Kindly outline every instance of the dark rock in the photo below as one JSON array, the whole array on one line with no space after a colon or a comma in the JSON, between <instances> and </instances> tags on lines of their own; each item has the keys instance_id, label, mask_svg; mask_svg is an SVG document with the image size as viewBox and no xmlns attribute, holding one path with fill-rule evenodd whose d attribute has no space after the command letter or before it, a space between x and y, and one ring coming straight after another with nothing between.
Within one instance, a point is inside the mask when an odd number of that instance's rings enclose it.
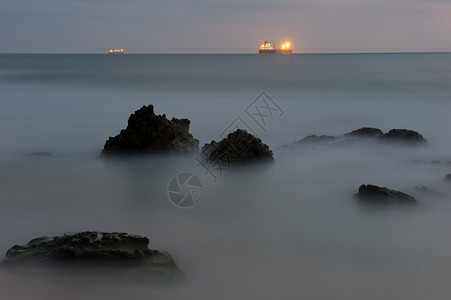
<instances>
[{"instance_id":1,"label":"dark rock","mask_svg":"<svg viewBox=\"0 0 451 300\"><path fill-rule=\"evenodd\" d=\"M329 136L323 135L319 136L315 135L310 135L312 136L308 136L294 143L299 144L320 143L328 143L333 142L338 138L334 136Z\"/></svg>"},{"instance_id":2,"label":"dark rock","mask_svg":"<svg viewBox=\"0 0 451 300\"><path fill-rule=\"evenodd\" d=\"M175 281L181 280L184 276L182 271L177 267L173 258L169 253L148 249L149 239L145 237L123 233L89 232L80 232L82 233L66 234L61 236L51 237L42 237L31 240L26 246L14 246L8 250L3 263L8 266L22 265L57 266L80 266L84 268L105 267L111 267L116 269L137 271L144 276L154 277L160 279Z\"/></svg>"},{"instance_id":3,"label":"dark rock","mask_svg":"<svg viewBox=\"0 0 451 300\"><path fill-rule=\"evenodd\" d=\"M427 142L422 135L417 132L412 130L402 129L392 129L381 137L381 139L389 141L393 141L406 143L413 144L426 144Z\"/></svg>"},{"instance_id":4,"label":"dark rock","mask_svg":"<svg viewBox=\"0 0 451 300\"><path fill-rule=\"evenodd\" d=\"M346 137L373 137L375 138L383 136L384 134L381 130L377 128L364 127L359 129L358 129L351 132L344 135Z\"/></svg>"},{"instance_id":5,"label":"dark rock","mask_svg":"<svg viewBox=\"0 0 451 300\"><path fill-rule=\"evenodd\" d=\"M198 147L199 141L192 136L189 132L189 127L190 121L187 119L179 119L175 118L168 120L165 115L155 115L153 105L144 106L129 117L127 129L121 130L120 134L114 137L110 137L106 142L101 155L137 154L160 153L176 153L198 151Z\"/></svg>"},{"instance_id":6,"label":"dark rock","mask_svg":"<svg viewBox=\"0 0 451 300\"><path fill-rule=\"evenodd\" d=\"M298 141L288 145L283 145L281 149L294 149L298 146L325 145L339 146L346 145L355 145L362 141L367 140L371 138L393 142L397 142L411 144L426 144L427 142L422 135L415 131L404 129L393 129L385 134L378 128L363 127L361 128L337 137L324 135L319 136L315 135L308 136Z\"/></svg>"},{"instance_id":7,"label":"dark rock","mask_svg":"<svg viewBox=\"0 0 451 300\"><path fill-rule=\"evenodd\" d=\"M265 144L258 138L244 130L238 129L234 133L229 133L227 137L219 142L213 141L204 145L202 149L202 156L207 162L215 164L223 164L228 166L235 165L240 165L258 162L273 161L273 153L267 145Z\"/></svg>"},{"instance_id":8,"label":"dark rock","mask_svg":"<svg viewBox=\"0 0 451 300\"><path fill-rule=\"evenodd\" d=\"M358 193L354 194L354 198L367 203L380 204L389 204L396 203L409 204L413 204L417 203L415 198L405 193L398 191L386 188L387 187L381 187L373 185L360 185Z\"/></svg>"},{"instance_id":9,"label":"dark rock","mask_svg":"<svg viewBox=\"0 0 451 300\"><path fill-rule=\"evenodd\" d=\"M451 183L451 173L449 174L444 177L444 181L449 182Z\"/></svg>"}]
</instances>

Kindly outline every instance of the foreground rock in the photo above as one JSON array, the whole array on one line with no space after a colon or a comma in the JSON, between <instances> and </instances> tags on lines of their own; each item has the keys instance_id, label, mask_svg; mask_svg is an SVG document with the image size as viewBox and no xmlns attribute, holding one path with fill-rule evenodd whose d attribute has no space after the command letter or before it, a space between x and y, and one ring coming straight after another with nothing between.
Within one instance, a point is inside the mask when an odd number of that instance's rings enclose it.
<instances>
[{"instance_id":1,"label":"foreground rock","mask_svg":"<svg viewBox=\"0 0 451 300\"><path fill-rule=\"evenodd\" d=\"M175 118L168 120L165 115L155 115L153 105L144 106L129 117L127 128L114 137L110 137L105 143L102 155L138 154L157 153L176 153L198 151L199 141L192 136L189 132L190 121L187 119L179 119Z\"/></svg>"},{"instance_id":2,"label":"foreground rock","mask_svg":"<svg viewBox=\"0 0 451 300\"><path fill-rule=\"evenodd\" d=\"M134 270L141 276L161 280L175 282L183 280L183 272L177 267L173 258L169 253L148 249L149 239L145 237L123 233L89 232L82 232L53 237L40 237L32 240L24 246L15 246L9 249L3 262L7 266L23 265L54 266L64 266L88 268L103 267L112 268L116 271Z\"/></svg>"},{"instance_id":3,"label":"foreground rock","mask_svg":"<svg viewBox=\"0 0 451 300\"><path fill-rule=\"evenodd\" d=\"M240 165L261 162L273 161L273 153L267 145L265 144L258 138L244 130L238 129L235 132L231 133L224 139L219 142L213 141L209 144L205 144L202 150L202 155L205 160L210 163L230 166L233 165Z\"/></svg>"},{"instance_id":4,"label":"foreground rock","mask_svg":"<svg viewBox=\"0 0 451 300\"><path fill-rule=\"evenodd\" d=\"M415 198L405 193L398 191L386 188L373 185L360 185L358 193L354 194L354 198L363 202L375 204L394 204L398 203L403 204L416 204L417 202Z\"/></svg>"}]
</instances>

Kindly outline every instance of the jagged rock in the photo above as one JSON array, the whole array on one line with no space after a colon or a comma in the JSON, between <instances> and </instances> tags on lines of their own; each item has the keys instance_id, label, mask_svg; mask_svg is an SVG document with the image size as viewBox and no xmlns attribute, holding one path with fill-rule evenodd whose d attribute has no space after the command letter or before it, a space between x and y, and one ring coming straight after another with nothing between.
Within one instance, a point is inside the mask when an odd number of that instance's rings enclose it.
<instances>
[{"instance_id":1,"label":"jagged rock","mask_svg":"<svg viewBox=\"0 0 451 300\"><path fill-rule=\"evenodd\" d=\"M210 163L230 166L233 165L240 165L258 162L273 161L273 153L267 145L263 143L260 139L242 129L237 129L235 132L229 133L227 137L219 142L213 141L204 145L202 149L202 155L205 160Z\"/></svg>"},{"instance_id":2,"label":"jagged rock","mask_svg":"<svg viewBox=\"0 0 451 300\"><path fill-rule=\"evenodd\" d=\"M343 136L348 137L372 137L377 138L383 136L384 134L381 130L377 128L363 127L362 128L355 130L349 133L347 133Z\"/></svg>"},{"instance_id":3,"label":"jagged rock","mask_svg":"<svg viewBox=\"0 0 451 300\"><path fill-rule=\"evenodd\" d=\"M394 203L409 204L413 204L417 203L415 198L405 193L398 191L386 188L387 187L381 187L373 185L360 185L358 193L354 194L354 198L367 203L380 204L390 204Z\"/></svg>"},{"instance_id":4,"label":"jagged rock","mask_svg":"<svg viewBox=\"0 0 451 300\"><path fill-rule=\"evenodd\" d=\"M402 129L393 129L381 136L381 139L389 141L394 141L413 144L426 144L427 142L421 134L417 132L412 130Z\"/></svg>"},{"instance_id":5,"label":"jagged rock","mask_svg":"<svg viewBox=\"0 0 451 300\"><path fill-rule=\"evenodd\" d=\"M177 281L182 280L184 276L182 271L177 267L173 258L169 253L148 249L149 239L141 236L115 232L110 233L104 232L81 232L72 234L65 234L61 236L51 237L40 237L32 240L23 246L14 246L8 250L3 263L8 266L26 265L51 266L76 266L86 268L103 267L114 268L118 270L133 270L144 276L173 281Z\"/></svg>"},{"instance_id":6,"label":"jagged rock","mask_svg":"<svg viewBox=\"0 0 451 300\"><path fill-rule=\"evenodd\" d=\"M175 118L168 120L165 115L155 115L153 105L144 106L129 117L127 129L121 131L119 135L109 138L106 142L101 155L137 154L158 153L176 153L198 151L199 141L192 136L189 132L189 127L190 121L187 119L179 119Z\"/></svg>"}]
</instances>

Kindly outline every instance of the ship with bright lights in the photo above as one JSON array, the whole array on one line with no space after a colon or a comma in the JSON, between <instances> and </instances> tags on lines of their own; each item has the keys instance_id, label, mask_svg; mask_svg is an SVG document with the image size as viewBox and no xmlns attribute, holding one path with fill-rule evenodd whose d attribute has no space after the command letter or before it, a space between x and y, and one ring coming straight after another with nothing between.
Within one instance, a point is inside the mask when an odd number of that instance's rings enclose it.
<instances>
[{"instance_id":1,"label":"ship with bright lights","mask_svg":"<svg viewBox=\"0 0 451 300\"><path fill-rule=\"evenodd\" d=\"M291 54L293 53L290 41L286 41L279 47L278 48L275 42L266 40L261 44L260 45L259 50L259 54Z\"/></svg>"},{"instance_id":2,"label":"ship with bright lights","mask_svg":"<svg viewBox=\"0 0 451 300\"><path fill-rule=\"evenodd\" d=\"M107 53L110 54L124 54L124 49L118 49L110 48Z\"/></svg>"}]
</instances>

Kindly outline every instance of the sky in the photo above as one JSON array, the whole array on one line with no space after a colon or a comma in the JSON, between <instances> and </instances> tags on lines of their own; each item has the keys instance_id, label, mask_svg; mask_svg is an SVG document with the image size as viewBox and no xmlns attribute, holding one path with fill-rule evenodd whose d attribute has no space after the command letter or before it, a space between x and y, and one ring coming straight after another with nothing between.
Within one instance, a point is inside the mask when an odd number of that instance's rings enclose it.
<instances>
[{"instance_id":1,"label":"sky","mask_svg":"<svg viewBox=\"0 0 451 300\"><path fill-rule=\"evenodd\" d=\"M108 48L124 48L127 53L256 53L259 44L265 40L281 41L292 40L294 52L311 53L378 52L451 52L451 0L234 0L42 0L0 0L0 53L105 53Z\"/></svg>"}]
</instances>

